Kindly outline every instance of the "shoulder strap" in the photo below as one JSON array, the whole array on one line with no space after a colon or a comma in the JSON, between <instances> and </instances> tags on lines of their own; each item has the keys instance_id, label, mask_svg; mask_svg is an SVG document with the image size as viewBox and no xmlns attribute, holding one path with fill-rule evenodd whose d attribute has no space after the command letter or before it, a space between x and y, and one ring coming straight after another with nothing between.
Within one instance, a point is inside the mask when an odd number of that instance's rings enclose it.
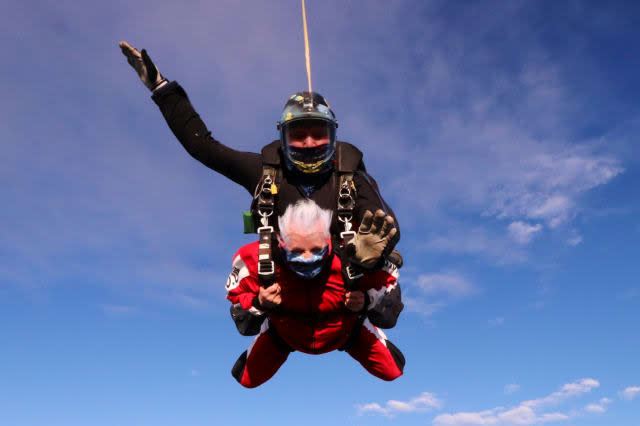
<instances>
[{"instance_id":1,"label":"shoulder strap","mask_svg":"<svg viewBox=\"0 0 640 426\"><path fill-rule=\"evenodd\" d=\"M274 141L264 146L261 151L262 155L262 159L263 165L268 165L276 167L280 167L280 140L274 140Z\"/></svg>"},{"instance_id":2,"label":"shoulder strap","mask_svg":"<svg viewBox=\"0 0 640 426\"><path fill-rule=\"evenodd\" d=\"M260 225L257 230L259 237L258 260L258 276L263 286L267 287L274 283L276 278L276 270L272 254L272 243L274 231L273 225L274 221L275 204L280 183L281 172L280 170L279 141L275 141L265 146L262 150L262 176L255 189L251 209L254 218Z\"/></svg>"},{"instance_id":3,"label":"shoulder strap","mask_svg":"<svg viewBox=\"0 0 640 426\"><path fill-rule=\"evenodd\" d=\"M350 143L338 141L336 145L337 172L342 173L355 172L361 162L363 154L360 150Z\"/></svg>"},{"instance_id":4,"label":"shoulder strap","mask_svg":"<svg viewBox=\"0 0 640 426\"><path fill-rule=\"evenodd\" d=\"M336 171L337 177L336 181L338 185L336 189L337 199L337 216L339 221L343 223L343 229L340 234L340 238L345 254L347 253L347 246L355 236L356 232L352 228L352 223L354 211L356 206L357 192L353 177L356 170L361 162L362 154L355 146L345 142L338 142L336 147L337 155L336 159L337 164ZM363 274L350 262L347 255L342 256L342 274L345 285L348 290L358 289L358 280Z\"/></svg>"}]
</instances>

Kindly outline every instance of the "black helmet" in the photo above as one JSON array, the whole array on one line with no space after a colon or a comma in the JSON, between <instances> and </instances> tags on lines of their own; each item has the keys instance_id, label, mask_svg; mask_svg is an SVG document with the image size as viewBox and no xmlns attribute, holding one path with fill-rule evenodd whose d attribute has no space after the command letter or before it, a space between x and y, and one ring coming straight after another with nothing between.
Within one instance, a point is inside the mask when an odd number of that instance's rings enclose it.
<instances>
[{"instance_id":1,"label":"black helmet","mask_svg":"<svg viewBox=\"0 0 640 426\"><path fill-rule=\"evenodd\" d=\"M331 167L335 151L336 129L338 125L335 115L322 95L312 92L304 91L292 95L285 105L280 119L277 124L279 130L282 148L289 167L294 167L304 173L316 173L324 171ZM302 148L292 147L289 143L287 130L296 125L300 125L304 120L305 123L312 122L319 123L327 127L329 135L329 143L314 148Z\"/></svg>"}]
</instances>

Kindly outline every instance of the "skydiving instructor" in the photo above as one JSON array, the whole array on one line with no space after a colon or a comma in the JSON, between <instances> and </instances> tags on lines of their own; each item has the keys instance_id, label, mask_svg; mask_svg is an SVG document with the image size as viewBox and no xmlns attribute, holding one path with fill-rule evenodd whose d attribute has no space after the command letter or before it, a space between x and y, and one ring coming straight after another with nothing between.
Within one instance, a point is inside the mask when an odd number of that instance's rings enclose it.
<instances>
[{"instance_id":1,"label":"skydiving instructor","mask_svg":"<svg viewBox=\"0 0 640 426\"><path fill-rule=\"evenodd\" d=\"M152 93L152 98L158 106L171 130L188 153L203 164L242 186L255 198L264 173L264 162L274 162L279 165L279 181L276 189L278 202L273 206L275 217L281 216L289 206L303 199L311 199L322 208L335 212L340 207L336 201L338 192L337 171L349 169L353 180L348 183L354 188L353 227L357 229L366 211L375 212L381 210L392 219L397 230L393 241L380 252L367 253L367 258L355 260L364 266L382 265L400 238L398 223L392 210L381 196L376 181L367 173L360 150L345 142L336 141L336 130L338 125L335 115L324 98L316 92L300 92L292 95L286 103L278 124L280 138L263 147L262 154L238 151L223 144L214 138L190 102L186 92L178 83L164 78L145 50L139 51L123 40L119 45L129 64L133 67L144 84ZM330 233L337 237L345 227L339 222L341 214L334 214ZM402 263L401 257L393 263Z\"/></svg>"}]
</instances>

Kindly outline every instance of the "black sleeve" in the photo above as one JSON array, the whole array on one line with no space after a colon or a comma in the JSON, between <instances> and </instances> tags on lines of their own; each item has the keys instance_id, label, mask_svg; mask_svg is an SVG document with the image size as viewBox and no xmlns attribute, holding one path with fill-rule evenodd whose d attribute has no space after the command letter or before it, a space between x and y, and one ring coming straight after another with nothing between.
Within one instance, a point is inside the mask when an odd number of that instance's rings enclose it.
<instances>
[{"instance_id":1,"label":"black sleeve","mask_svg":"<svg viewBox=\"0 0 640 426\"><path fill-rule=\"evenodd\" d=\"M404 305L401 300L401 289L398 282L394 287L389 290L379 301L375 306L367 311L367 316L372 324L377 327L385 329L392 328L396 325L399 315L403 309Z\"/></svg>"},{"instance_id":2,"label":"black sleeve","mask_svg":"<svg viewBox=\"0 0 640 426\"><path fill-rule=\"evenodd\" d=\"M264 313L253 312L250 310L244 310L239 303L231 305L230 309L230 313L239 333L245 336L250 336L258 334L262 324L266 316Z\"/></svg>"},{"instance_id":3,"label":"black sleeve","mask_svg":"<svg viewBox=\"0 0 640 426\"><path fill-rule=\"evenodd\" d=\"M394 218L394 225L397 230L395 237L387 247L384 254L387 255L392 251L397 243L400 239L400 229L398 219L394 212L381 196L377 183L365 170L363 162L354 175L354 182L357 189L356 212L356 226L359 224L366 210L375 213L376 210L381 209Z\"/></svg>"},{"instance_id":4,"label":"black sleeve","mask_svg":"<svg viewBox=\"0 0 640 426\"><path fill-rule=\"evenodd\" d=\"M210 132L191 104L185 91L178 83L174 81L155 91L152 98L159 107L168 125L176 137L191 156L206 166L223 175L242 186L252 194L261 175L261 166L262 162L259 154L234 150L224 145L212 137Z\"/></svg>"}]
</instances>

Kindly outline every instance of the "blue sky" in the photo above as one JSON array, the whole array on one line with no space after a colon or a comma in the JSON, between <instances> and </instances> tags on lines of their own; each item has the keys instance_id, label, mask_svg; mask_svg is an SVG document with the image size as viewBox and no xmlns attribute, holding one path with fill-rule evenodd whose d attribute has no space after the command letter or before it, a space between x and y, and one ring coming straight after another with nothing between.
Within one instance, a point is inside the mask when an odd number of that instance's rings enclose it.
<instances>
[{"instance_id":1,"label":"blue sky","mask_svg":"<svg viewBox=\"0 0 640 426\"><path fill-rule=\"evenodd\" d=\"M238 335L229 317L224 285L234 251L252 238L242 234L240 212L248 207L248 193L190 158L170 132L147 91L122 56L116 42L123 40L148 51L166 78L179 81L216 137L234 148L255 151L277 136L275 124L287 96L306 87L300 6L298 1L224 2L25 2L2 7L2 66L0 190L0 423L10 425L199 425L249 421L255 424L466 425L558 424L563 425L636 425L640 416L640 287L638 266L640 158L636 137L640 124L640 43L635 26L640 8L627 2L513 2L308 1L313 88L327 97L340 122L339 137L361 147L368 167L403 225L401 278L406 306L397 327L386 334L407 356L405 375L390 384L373 378L343 352L312 357L295 352L272 380L252 391L241 388L230 375L230 367L251 340Z\"/></svg>"}]
</instances>

